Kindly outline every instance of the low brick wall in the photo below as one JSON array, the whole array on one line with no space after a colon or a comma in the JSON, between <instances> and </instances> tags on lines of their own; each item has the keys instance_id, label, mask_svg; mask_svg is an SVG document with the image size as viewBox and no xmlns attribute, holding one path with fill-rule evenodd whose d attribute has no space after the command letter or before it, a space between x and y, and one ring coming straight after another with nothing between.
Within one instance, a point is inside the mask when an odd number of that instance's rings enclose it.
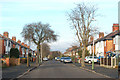
<instances>
[{"instance_id":1,"label":"low brick wall","mask_svg":"<svg viewBox=\"0 0 120 80\"><path fill-rule=\"evenodd\" d=\"M0 59L2 60L2 65L11 66L20 65L20 58L4 58Z\"/></svg>"},{"instance_id":2,"label":"low brick wall","mask_svg":"<svg viewBox=\"0 0 120 80\"><path fill-rule=\"evenodd\" d=\"M11 66L20 65L20 58L10 58L10 64Z\"/></svg>"}]
</instances>

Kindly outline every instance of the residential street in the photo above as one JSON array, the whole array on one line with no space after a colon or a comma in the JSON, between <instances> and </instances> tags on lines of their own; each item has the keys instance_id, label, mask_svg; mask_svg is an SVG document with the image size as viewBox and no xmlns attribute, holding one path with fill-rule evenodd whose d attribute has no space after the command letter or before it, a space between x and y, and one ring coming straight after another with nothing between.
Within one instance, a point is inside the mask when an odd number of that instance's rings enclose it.
<instances>
[{"instance_id":1,"label":"residential street","mask_svg":"<svg viewBox=\"0 0 120 80\"><path fill-rule=\"evenodd\" d=\"M74 64L68 63L70 64L65 64L58 61L52 60L51 61L47 61L45 62L40 66L34 70L23 76L20 78L105 78L107 77L98 74L86 71L75 66L72 65Z\"/></svg>"}]
</instances>

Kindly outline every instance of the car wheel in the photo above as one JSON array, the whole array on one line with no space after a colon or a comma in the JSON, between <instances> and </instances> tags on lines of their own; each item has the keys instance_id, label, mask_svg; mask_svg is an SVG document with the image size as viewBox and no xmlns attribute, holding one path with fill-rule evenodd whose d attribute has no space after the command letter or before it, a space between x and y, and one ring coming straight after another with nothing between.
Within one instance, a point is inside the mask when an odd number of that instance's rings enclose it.
<instances>
[{"instance_id":1,"label":"car wheel","mask_svg":"<svg viewBox=\"0 0 120 80\"><path fill-rule=\"evenodd\" d=\"M91 61L88 61L89 64L91 64Z\"/></svg>"}]
</instances>

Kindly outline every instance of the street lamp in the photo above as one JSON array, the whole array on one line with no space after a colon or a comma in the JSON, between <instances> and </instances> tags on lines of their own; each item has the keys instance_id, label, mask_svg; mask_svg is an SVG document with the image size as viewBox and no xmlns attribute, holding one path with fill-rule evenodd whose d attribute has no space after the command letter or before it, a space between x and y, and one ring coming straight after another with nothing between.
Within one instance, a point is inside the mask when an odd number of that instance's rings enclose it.
<instances>
[{"instance_id":1,"label":"street lamp","mask_svg":"<svg viewBox=\"0 0 120 80\"><path fill-rule=\"evenodd\" d=\"M93 32L93 56L92 65L92 69L94 69L94 30ZM93 17L92 21L96 21Z\"/></svg>"}]
</instances>

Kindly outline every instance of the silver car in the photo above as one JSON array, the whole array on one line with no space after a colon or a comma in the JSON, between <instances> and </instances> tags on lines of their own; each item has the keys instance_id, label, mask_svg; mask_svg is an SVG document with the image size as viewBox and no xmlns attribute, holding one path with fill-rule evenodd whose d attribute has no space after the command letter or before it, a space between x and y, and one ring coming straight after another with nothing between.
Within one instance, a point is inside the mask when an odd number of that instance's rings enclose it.
<instances>
[{"instance_id":1,"label":"silver car","mask_svg":"<svg viewBox=\"0 0 120 80\"><path fill-rule=\"evenodd\" d=\"M60 61L63 62L65 57L61 57Z\"/></svg>"},{"instance_id":2,"label":"silver car","mask_svg":"<svg viewBox=\"0 0 120 80\"><path fill-rule=\"evenodd\" d=\"M69 57L65 57L63 61L65 63L72 63L72 59Z\"/></svg>"}]
</instances>

